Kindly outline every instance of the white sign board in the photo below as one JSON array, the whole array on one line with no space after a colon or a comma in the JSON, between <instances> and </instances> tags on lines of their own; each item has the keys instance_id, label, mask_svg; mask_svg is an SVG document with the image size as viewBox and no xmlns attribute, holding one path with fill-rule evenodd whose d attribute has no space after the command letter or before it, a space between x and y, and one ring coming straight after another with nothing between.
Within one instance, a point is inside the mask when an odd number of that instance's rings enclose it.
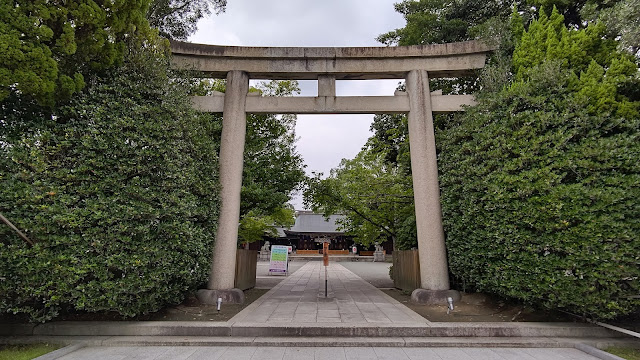
<instances>
[{"instance_id":1,"label":"white sign board","mask_svg":"<svg viewBox=\"0 0 640 360\"><path fill-rule=\"evenodd\" d=\"M275 273L278 274L288 274L288 246L276 245L271 245L271 252L269 270L269 274Z\"/></svg>"}]
</instances>

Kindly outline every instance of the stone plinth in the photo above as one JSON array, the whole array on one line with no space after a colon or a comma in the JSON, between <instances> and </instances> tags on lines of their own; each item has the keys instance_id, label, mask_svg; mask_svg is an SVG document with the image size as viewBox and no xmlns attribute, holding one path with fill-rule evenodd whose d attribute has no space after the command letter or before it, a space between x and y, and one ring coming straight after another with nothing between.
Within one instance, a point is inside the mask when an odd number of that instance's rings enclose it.
<instances>
[{"instance_id":1,"label":"stone plinth","mask_svg":"<svg viewBox=\"0 0 640 360\"><path fill-rule=\"evenodd\" d=\"M245 302L245 297L243 291L234 287L233 289L217 290L206 289L202 289L198 290L196 295L199 301L203 304L208 304L213 305L217 304L218 298L222 298L222 304L228 303L241 304Z\"/></svg>"},{"instance_id":2,"label":"stone plinth","mask_svg":"<svg viewBox=\"0 0 640 360\"><path fill-rule=\"evenodd\" d=\"M374 262L384 262L386 261L386 257L384 252L382 251L375 251L373 255L374 257Z\"/></svg>"},{"instance_id":3,"label":"stone plinth","mask_svg":"<svg viewBox=\"0 0 640 360\"><path fill-rule=\"evenodd\" d=\"M459 291L455 290L435 290L419 289L415 289L411 295L411 301L416 304L433 305L447 305L447 298L450 297L453 299L454 303L460 300L462 296Z\"/></svg>"}]
</instances>

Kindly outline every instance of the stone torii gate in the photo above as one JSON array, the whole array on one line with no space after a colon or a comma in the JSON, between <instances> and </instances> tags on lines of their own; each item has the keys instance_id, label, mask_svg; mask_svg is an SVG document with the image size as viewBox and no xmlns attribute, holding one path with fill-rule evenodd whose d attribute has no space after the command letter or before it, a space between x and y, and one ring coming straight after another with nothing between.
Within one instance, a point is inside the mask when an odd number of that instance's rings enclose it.
<instances>
[{"instance_id":1,"label":"stone torii gate","mask_svg":"<svg viewBox=\"0 0 640 360\"><path fill-rule=\"evenodd\" d=\"M444 303L447 295L459 299L459 293L450 290L440 200L433 118L433 113L461 111L463 105L474 105L473 95L443 95L429 91L429 78L455 77L483 67L490 48L479 42L471 42L399 47L350 47L346 48L300 47L240 47L207 45L178 42L171 42L172 60L175 67L200 71L210 78L227 78L226 93L193 98L194 107L202 111L224 113L220 155L221 206L211 271L207 288L199 291L198 296L202 302L213 303L220 297L225 301L243 302L243 292L234 288L235 268L247 113L314 114L408 113L409 135L420 265L421 289L416 289L412 295L414 301L425 303ZM318 80L318 97L260 97L248 92L249 79ZM335 81L355 79L406 79L406 92L398 92L393 96L336 96Z\"/></svg>"}]
</instances>

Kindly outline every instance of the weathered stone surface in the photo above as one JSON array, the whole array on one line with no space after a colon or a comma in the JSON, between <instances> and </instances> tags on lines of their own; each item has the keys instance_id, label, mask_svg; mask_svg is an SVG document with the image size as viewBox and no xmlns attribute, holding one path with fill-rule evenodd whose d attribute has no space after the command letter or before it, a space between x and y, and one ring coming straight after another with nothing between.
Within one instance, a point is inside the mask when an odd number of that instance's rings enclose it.
<instances>
[{"instance_id":1,"label":"weathered stone surface","mask_svg":"<svg viewBox=\"0 0 640 360\"><path fill-rule=\"evenodd\" d=\"M295 325L302 323L316 325L325 323L346 325L361 324L369 324L368 328L378 332L378 327L384 324L401 324L424 325L426 320L397 301L365 281L341 265L331 261L326 269L320 261L310 261L282 281L266 294L233 317L230 321L239 326L249 323L250 325L243 328L234 328L234 335L249 336L257 336L258 325L272 327L277 324L279 333L286 335L288 331L301 335ZM325 269L328 276L328 297L324 297ZM309 336L318 335L310 332Z\"/></svg>"},{"instance_id":2,"label":"weathered stone surface","mask_svg":"<svg viewBox=\"0 0 640 360\"><path fill-rule=\"evenodd\" d=\"M421 281L421 288L432 290L449 290L449 280L440 201L440 191L438 183L438 174L436 148L431 101L431 95L429 89L429 77L425 70L415 70L408 73L406 85L410 106L410 111L408 117L408 124L416 218Z\"/></svg>"},{"instance_id":3,"label":"weathered stone surface","mask_svg":"<svg viewBox=\"0 0 640 360\"><path fill-rule=\"evenodd\" d=\"M242 290L235 288L230 289L226 289L222 290L218 289L214 290L210 289L202 289L198 290L196 295L199 301L204 304L208 304L213 305L217 304L218 298L222 298L222 307L226 303L242 304L245 300L244 294Z\"/></svg>"},{"instance_id":4,"label":"weathered stone surface","mask_svg":"<svg viewBox=\"0 0 640 360\"><path fill-rule=\"evenodd\" d=\"M479 53L486 53L495 49L495 48L478 41L468 41L440 44L387 47L258 47L210 45L176 41L171 41L171 49L173 54L185 54L197 56L222 57L235 58L239 57L260 58L278 58L282 59L303 58L362 58L366 59L375 58L400 58L423 57L438 57L452 55Z\"/></svg>"},{"instance_id":5,"label":"weathered stone surface","mask_svg":"<svg viewBox=\"0 0 640 360\"><path fill-rule=\"evenodd\" d=\"M335 76L331 75L318 75L318 96L323 97L336 97L336 85Z\"/></svg>"},{"instance_id":6,"label":"weathered stone surface","mask_svg":"<svg viewBox=\"0 0 640 360\"><path fill-rule=\"evenodd\" d=\"M403 78L407 72L416 69L429 71L432 77L459 76L484 66L486 55L492 48L476 41L418 46L386 47L313 48L295 47L243 47L207 45L173 41L171 45L173 55L172 60L175 67L200 70L213 77L225 77L228 70L239 70L249 73L252 78L269 79L318 79L319 75L332 74L337 80L354 79L364 79Z\"/></svg>"},{"instance_id":7,"label":"weathered stone surface","mask_svg":"<svg viewBox=\"0 0 640 360\"><path fill-rule=\"evenodd\" d=\"M522 341L498 342L471 340L460 338L454 342L437 339L415 339L396 337L369 339L364 338L356 339L335 337L286 339L280 338L194 338L174 338L165 339L110 339L101 344L89 344L62 357L45 355L42 359L63 359L67 360L86 359L121 359L125 358L164 359L333 359L432 359L450 360L471 359L494 359L498 360L513 359L579 360L622 359L618 357L598 354L593 356L574 347L574 342L555 342L551 339L531 342Z\"/></svg>"},{"instance_id":8,"label":"weathered stone surface","mask_svg":"<svg viewBox=\"0 0 640 360\"><path fill-rule=\"evenodd\" d=\"M204 111L223 112L223 125L220 158L221 207L211 272L207 289L227 289L234 286L235 255L238 226L246 120L246 113L408 113L409 131L421 274L421 287L431 290L449 290L448 273L440 204L433 119L433 112L460 111L463 105L471 105L475 102L470 95L454 96L429 93L429 77L449 77L461 75L484 66L486 54L493 49L477 41L457 43L401 47L339 48L293 48L217 46L179 42L172 42L173 66L200 71L210 77L227 77L227 94L193 98L194 107ZM303 98L247 96L249 77L264 79L318 79L318 96ZM407 91L396 96L376 97L336 97L335 80L400 78L406 77Z\"/></svg>"},{"instance_id":9,"label":"weathered stone surface","mask_svg":"<svg viewBox=\"0 0 640 360\"><path fill-rule=\"evenodd\" d=\"M180 337L173 340L184 340L184 336L211 340L215 337L235 338L240 337L279 337L282 342L289 338L294 341L302 337L321 337L368 338L403 337L408 340L413 337L418 337L424 341L428 341L472 344L476 342L517 343L524 341L537 347L546 345L533 345L532 338L541 338L533 342L568 342L573 341L583 342L588 339L589 343L599 348L617 345L634 345L634 339L596 325L577 323L505 323L501 322L485 323L432 322L420 324L398 323L266 323L245 323L198 321L130 321L98 322L85 321L81 322L52 322L38 325L33 335L24 336L16 335L0 337L0 343L5 344L31 342L68 343L80 341L91 343L95 338L98 344L105 344L105 337L112 337L113 345L119 342L135 341L134 338L145 337L147 341L156 341L163 342L172 337Z\"/></svg>"},{"instance_id":10,"label":"weathered stone surface","mask_svg":"<svg viewBox=\"0 0 640 360\"><path fill-rule=\"evenodd\" d=\"M35 326L34 324L0 324L0 336L11 336L28 335L32 335L34 330Z\"/></svg>"},{"instance_id":11,"label":"weathered stone surface","mask_svg":"<svg viewBox=\"0 0 640 360\"><path fill-rule=\"evenodd\" d=\"M447 298L450 297L454 300L454 305L461 299L461 295L459 291L455 290L435 290L419 289L415 289L411 295L411 301L418 304L433 305L447 305Z\"/></svg>"},{"instance_id":12,"label":"weathered stone surface","mask_svg":"<svg viewBox=\"0 0 640 360\"><path fill-rule=\"evenodd\" d=\"M227 80L226 95L224 99L224 111L222 129L220 155L220 178L221 190L220 194L221 202L220 212L215 244L212 257L212 265L207 289L232 289L235 285L235 267L237 247L238 224L240 213L240 197L242 181L244 147L246 132L246 117L245 106L249 83L249 78L246 73L238 71L230 71Z\"/></svg>"},{"instance_id":13,"label":"weathered stone surface","mask_svg":"<svg viewBox=\"0 0 640 360\"><path fill-rule=\"evenodd\" d=\"M331 114L335 113L348 114L385 114L406 113L410 111L408 98L404 92L400 92L394 96L346 96L292 97L249 97L246 101L246 112L260 114ZM460 111L464 110L463 105L471 106L476 104L474 97L470 95L432 95L432 112L437 113L442 113ZM224 96L215 95L213 96L197 96L192 98L193 107L201 111L218 113L223 112L224 102Z\"/></svg>"}]
</instances>

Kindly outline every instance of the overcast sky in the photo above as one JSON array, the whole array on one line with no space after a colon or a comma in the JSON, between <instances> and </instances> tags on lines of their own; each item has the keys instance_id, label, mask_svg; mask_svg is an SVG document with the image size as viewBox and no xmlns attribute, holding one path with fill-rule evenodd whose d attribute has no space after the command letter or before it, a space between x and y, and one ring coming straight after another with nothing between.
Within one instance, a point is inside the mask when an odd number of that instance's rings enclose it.
<instances>
[{"instance_id":1,"label":"overcast sky","mask_svg":"<svg viewBox=\"0 0 640 360\"><path fill-rule=\"evenodd\" d=\"M303 47L318 46L336 47L349 46L381 46L374 39L380 34L404 26L404 18L394 11L393 5L397 0L229 0L226 12L203 20L198 25L199 31L189 38L189 42L219 45L252 46L299 46ZM336 167L343 158L354 158L371 134L368 130L374 115L299 115L296 128L297 148L305 161L307 173L322 172L326 175L332 167ZM382 80L378 81L337 81L336 90L338 96L355 95L393 95L398 80ZM303 96L317 96L317 86L315 81L299 81ZM292 202L296 209L303 209L299 195Z\"/></svg>"}]
</instances>

